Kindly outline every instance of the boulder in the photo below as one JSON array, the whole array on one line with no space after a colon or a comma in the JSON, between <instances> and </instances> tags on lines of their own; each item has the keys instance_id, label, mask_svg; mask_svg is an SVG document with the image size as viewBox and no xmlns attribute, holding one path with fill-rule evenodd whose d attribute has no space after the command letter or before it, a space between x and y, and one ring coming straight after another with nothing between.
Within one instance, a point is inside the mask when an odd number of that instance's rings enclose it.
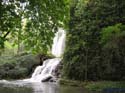
<instances>
[{"instance_id":1,"label":"boulder","mask_svg":"<svg viewBox=\"0 0 125 93\"><path fill-rule=\"evenodd\" d=\"M46 82L50 81L50 79L54 78L51 76L53 75L48 75L44 77L41 82Z\"/></svg>"}]
</instances>

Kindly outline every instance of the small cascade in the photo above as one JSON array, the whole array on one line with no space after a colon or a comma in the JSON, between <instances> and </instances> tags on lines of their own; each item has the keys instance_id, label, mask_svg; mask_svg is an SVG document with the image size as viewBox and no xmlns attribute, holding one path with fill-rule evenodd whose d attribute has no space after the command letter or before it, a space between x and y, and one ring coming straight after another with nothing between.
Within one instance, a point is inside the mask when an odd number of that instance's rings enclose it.
<instances>
[{"instance_id":1,"label":"small cascade","mask_svg":"<svg viewBox=\"0 0 125 93\"><path fill-rule=\"evenodd\" d=\"M37 66L33 73L31 78L26 80L26 81L37 82L42 82L47 81L53 78L54 80L55 78L55 71L59 64L60 64L61 60L61 58L60 58L64 51L65 45L65 40L66 34L64 30L63 29L59 29L57 33L56 33L53 41L52 50L52 54L56 57L58 58L48 59L44 61L42 66Z\"/></svg>"}]
</instances>

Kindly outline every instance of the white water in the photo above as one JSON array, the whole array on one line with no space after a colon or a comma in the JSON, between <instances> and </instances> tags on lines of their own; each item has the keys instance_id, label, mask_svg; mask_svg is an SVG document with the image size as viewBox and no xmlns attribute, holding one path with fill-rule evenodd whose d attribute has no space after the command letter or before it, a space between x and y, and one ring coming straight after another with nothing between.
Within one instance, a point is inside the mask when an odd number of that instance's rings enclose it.
<instances>
[{"instance_id":1,"label":"white water","mask_svg":"<svg viewBox=\"0 0 125 93\"><path fill-rule=\"evenodd\" d=\"M52 54L58 58L49 59L44 61L42 66L37 66L34 72L33 73L31 78L26 80L23 81L39 82L43 81L50 78L55 78L55 71L57 67L61 61L61 58L60 58L64 51L65 45L65 38L66 34L64 30L63 29L59 29L57 33L56 33L53 41L52 50Z\"/></svg>"},{"instance_id":2,"label":"white water","mask_svg":"<svg viewBox=\"0 0 125 93\"><path fill-rule=\"evenodd\" d=\"M55 37L53 41L52 50L52 54L57 57L61 57L62 53L63 54L65 46L65 40L66 34L64 30L63 29L59 29L57 33L56 32Z\"/></svg>"}]
</instances>

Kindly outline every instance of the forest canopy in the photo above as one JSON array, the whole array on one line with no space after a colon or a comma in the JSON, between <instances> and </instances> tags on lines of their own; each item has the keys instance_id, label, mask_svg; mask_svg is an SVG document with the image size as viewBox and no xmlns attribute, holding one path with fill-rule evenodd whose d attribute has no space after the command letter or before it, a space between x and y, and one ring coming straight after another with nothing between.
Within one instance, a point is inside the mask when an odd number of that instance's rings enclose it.
<instances>
[{"instance_id":1,"label":"forest canopy","mask_svg":"<svg viewBox=\"0 0 125 93\"><path fill-rule=\"evenodd\" d=\"M14 47L14 45L18 45L18 51L22 51L21 50L22 45L28 51L36 53L41 52L46 53L51 49L52 41L54 35L54 31L55 33L59 27L67 28L67 26L69 18L69 7L68 5L69 1L67 0L52 0L51 2L48 0L1 0L0 3L0 20L1 18L0 25L0 48L3 49L4 49L5 45L5 41L9 41Z\"/></svg>"}]
</instances>

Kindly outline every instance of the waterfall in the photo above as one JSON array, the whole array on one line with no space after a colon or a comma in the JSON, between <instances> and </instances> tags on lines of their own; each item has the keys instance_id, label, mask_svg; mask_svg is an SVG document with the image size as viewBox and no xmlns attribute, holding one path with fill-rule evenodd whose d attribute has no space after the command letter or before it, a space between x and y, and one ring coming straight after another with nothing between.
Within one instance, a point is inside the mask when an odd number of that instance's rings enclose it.
<instances>
[{"instance_id":1,"label":"waterfall","mask_svg":"<svg viewBox=\"0 0 125 93\"><path fill-rule=\"evenodd\" d=\"M63 29L59 29L57 33L56 32L55 37L53 41L52 50L52 54L57 57L61 57L62 53L63 54L65 46L65 37L66 35L64 30Z\"/></svg>"},{"instance_id":2,"label":"waterfall","mask_svg":"<svg viewBox=\"0 0 125 93\"><path fill-rule=\"evenodd\" d=\"M57 67L61 61L61 58L60 58L64 51L65 45L65 38L66 34L64 30L63 29L59 29L57 33L55 33L55 37L54 38L52 48L52 52L51 50L52 54L57 58L49 59L48 59L44 61L42 66L37 66L33 73L31 78L26 80L27 81L35 82L39 82L46 81L52 78L55 78L55 71Z\"/></svg>"}]
</instances>

